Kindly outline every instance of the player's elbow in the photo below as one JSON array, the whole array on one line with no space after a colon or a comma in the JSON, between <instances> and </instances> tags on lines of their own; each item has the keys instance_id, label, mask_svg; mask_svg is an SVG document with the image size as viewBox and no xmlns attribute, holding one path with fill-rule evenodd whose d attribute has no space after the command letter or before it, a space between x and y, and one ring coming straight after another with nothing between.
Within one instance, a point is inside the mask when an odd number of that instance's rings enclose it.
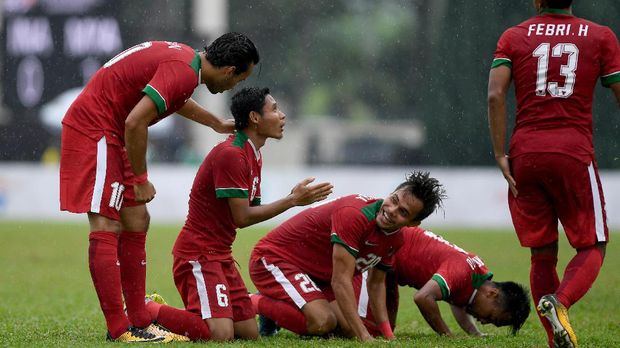
<instances>
[{"instance_id":1,"label":"player's elbow","mask_svg":"<svg viewBox=\"0 0 620 348\"><path fill-rule=\"evenodd\" d=\"M505 102L506 94L502 91L498 89L489 89L487 97L487 100L489 107L492 107L500 105L504 103Z\"/></svg>"},{"instance_id":2,"label":"player's elbow","mask_svg":"<svg viewBox=\"0 0 620 348\"><path fill-rule=\"evenodd\" d=\"M435 301L426 294L422 292L418 291L414 296L414 301L418 307L423 307L430 301Z\"/></svg>"},{"instance_id":3,"label":"player's elbow","mask_svg":"<svg viewBox=\"0 0 620 348\"><path fill-rule=\"evenodd\" d=\"M125 121L125 131L130 133L140 128L140 124L136 119L132 117L128 117Z\"/></svg>"},{"instance_id":4,"label":"player's elbow","mask_svg":"<svg viewBox=\"0 0 620 348\"><path fill-rule=\"evenodd\" d=\"M238 228L244 228L249 226L252 224L250 220L247 217L243 216L244 217L238 216L233 216L233 221Z\"/></svg>"}]
</instances>

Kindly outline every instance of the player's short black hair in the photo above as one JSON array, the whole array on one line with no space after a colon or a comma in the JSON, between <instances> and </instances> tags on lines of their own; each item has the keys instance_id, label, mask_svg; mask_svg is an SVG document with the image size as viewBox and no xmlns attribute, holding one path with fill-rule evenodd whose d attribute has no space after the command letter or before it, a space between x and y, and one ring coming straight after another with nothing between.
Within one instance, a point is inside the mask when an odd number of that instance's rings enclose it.
<instances>
[{"instance_id":1,"label":"player's short black hair","mask_svg":"<svg viewBox=\"0 0 620 348\"><path fill-rule=\"evenodd\" d=\"M260 59L258 51L253 42L244 34L233 32L222 35L205 48L206 58L211 64L217 67L230 66L235 66L235 74L241 74L248 70L251 64L258 64Z\"/></svg>"},{"instance_id":2,"label":"player's short black hair","mask_svg":"<svg viewBox=\"0 0 620 348\"><path fill-rule=\"evenodd\" d=\"M517 283L510 281L505 282L492 282L495 287L499 289L501 294L499 301L503 309L503 311L510 314L510 319L504 323L496 323L497 326L511 326L511 331L513 335L516 335L523 325L530 314L530 299L529 292L526 287Z\"/></svg>"},{"instance_id":3,"label":"player's short black hair","mask_svg":"<svg viewBox=\"0 0 620 348\"><path fill-rule=\"evenodd\" d=\"M396 189L397 190L404 188L410 193L423 202L423 208L417 215L414 220L417 221L421 221L427 217L437 209L437 208L442 206L442 201L446 196L442 183L441 185L437 179L430 177L430 172L414 171L406 176L406 181L400 184Z\"/></svg>"},{"instance_id":4,"label":"player's short black hair","mask_svg":"<svg viewBox=\"0 0 620 348\"><path fill-rule=\"evenodd\" d=\"M237 92L232 98L232 101L230 109L235 121L235 128L238 130L242 130L248 127L249 123L249 115L252 110L262 115L262 110L265 104L266 97L270 92L269 88L247 87Z\"/></svg>"},{"instance_id":5,"label":"player's short black hair","mask_svg":"<svg viewBox=\"0 0 620 348\"><path fill-rule=\"evenodd\" d=\"M545 7L549 8L558 9L565 9L571 6L573 0L546 0Z\"/></svg>"}]
</instances>

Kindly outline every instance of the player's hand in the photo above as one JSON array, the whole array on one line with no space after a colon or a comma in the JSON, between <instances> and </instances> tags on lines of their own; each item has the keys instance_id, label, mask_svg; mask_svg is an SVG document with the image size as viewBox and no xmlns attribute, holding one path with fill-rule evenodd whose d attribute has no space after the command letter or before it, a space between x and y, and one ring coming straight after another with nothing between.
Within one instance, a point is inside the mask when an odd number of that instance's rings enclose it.
<instances>
[{"instance_id":1,"label":"player's hand","mask_svg":"<svg viewBox=\"0 0 620 348\"><path fill-rule=\"evenodd\" d=\"M367 333L366 334L361 337L360 336L360 341L364 343L371 343L375 341L375 338L371 335Z\"/></svg>"},{"instance_id":2,"label":"player's hand","mask_svg":"<svg viewBox=\"0 0 620 348\"><path fill-rule=\"evenodd\" d=\"M512 175L510 171L509 161L506 155L496 156L496 162L508 184L511 191L514 197L517 197L518 193L516 186L516 182Z\"/></svg>"},{"instance_id":3,"label":"player's hand","mask_svg":"<svg viewBox=\"0 0 620 348\"><path fill-rule=\"evenodd\" d=\"M325 199L332 193L333 185L327 182L311 185L310 185L316 178L311 177L305 179L299 183L292 189L291 193L293 201L295 206L303 206L311 204L315 202L320 201Z\"/></svg>"},{"instance_id":4,"label":"player's hand","mask_svg":"<svg viewBox=\"0 0 620 348\"><path fill-rule=\"evenodd\" d=\"M235 127L235 123L234 119L228 119L224 120L221 120L220 124L217 125L212 128L217 132L221 134L230 134L234 133Z\"/></svg>"},{"instance_id":5,"label":"player's hand","mask_svg":"<svg viewBox=\"0 0 620 348\"><path fill-rule=\"evenodd\" d=\"M141 184L137 184L133 185L135 196L135 200L138 202L142 202L147 203L151 201L154 197L156 193L154 186L149 180Z\"/></svg>"}]
</instances>

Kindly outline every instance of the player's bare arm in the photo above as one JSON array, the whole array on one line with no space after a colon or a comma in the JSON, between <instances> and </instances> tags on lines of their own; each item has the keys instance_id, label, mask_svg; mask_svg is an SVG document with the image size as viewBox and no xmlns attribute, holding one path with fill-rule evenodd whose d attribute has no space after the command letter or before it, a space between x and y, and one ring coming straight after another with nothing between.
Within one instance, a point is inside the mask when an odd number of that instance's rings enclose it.
<instances>
[{"instance_id":1,"label":"player's bare arm","mask_svg":"<svg viewBox=\"0 0 620 348\"><path fill-rule=\"evenodd\" d=\"M281 199L268 204L256 206L250 206L247 198L228 198L229 205L235 225L241 228L249 226L269 219L295 206L304 206L319 201L324 200L332 192L333 186L327 182L311 185L310 184L316 179L312 178L306 178L295 186L289 195Z\"/></svg>"},{"instance_id":2,"label":"player's bare arm","mask_svg":"<svg viewBox=\"0 0 620 348\"><path fill-rule=\"evenodd\" d=\"M341 244L334 244L332 257L333 263L333 270L331 284L339 307L348 325L355 334L358 339L363 342L373 341L374 340L368 332L358 314L357 309L356 299L353 288L352 279L355 269L355 258Z\"/></svg>"},{"instance_id":3,"label":"player's bare arm","mask_svg":"<svg viewBox=\"0 0 620 348\"><path fill-rule=\"evenodd\" d=\"M157 109L155 104L150 97L144 96L132 110L129 114L125 122L125 147L127 151L127 155L133 171L136 176L140 176L145 174L147 170L146 161L146 153L148 138L148 126L158 115ZM138 182L134 185L135 197L136 201L141 202L150 202L154 197L156 192L154 186L147 180Z\"/></svg>"},{"instance_id":4,"label":"player's bare arm","mask_svg":"<svg viewBox=\"0 0 620 348\"><path fill-rule=\"evenodd\" d=\"M394 339L395 337L390 326L386 303L386 289L385 284L386 272L376 268L370 268L367 282L367 286L370 306L375 320L375 324L379 327L385 339Z\"/></svg>"},{"instance_id":5,"label":"player's bare arm","mask_svg":"<svg viewBox=\"0 0 620 348\"><path fill-rule=\"evenodd\" d=\"M489 77L488 90L488 120L495 159L501 171L509 185L510 189L515 197L518 193L515 181L511 174L507 156L505 151L506 131L507 118L506 109L506 98L511 80L511 69L504 65L491 69Z\"/></svg>"},{"instance_id":6,"label":"player's bare arm","mask_svg":"<svg viewBox=\"0 0 620 348\"><path fill-rule=\"evenodd\" d=\"M618 105L620 108L620 83L615 83L610 86L615 96Z\"/></svg>"},{"instance_id":7,"label":"player's bare arm","mask_svg":"<svg viewBox=\"0 0 620 348\"><path fill-rule=\"evenodd\" d=\"M478 329L472 316L467 313L464 308L459 306L451 305L451 309L454 317L457 322L462 329L468 334L474 336L483 336L484 334Z\"/></svg>"},{"instance_id":8,"label":"player's bare arm","mask_svg":"<svg viewBox=\"0 0 620 348\"><path fill-rule=\"evenodd\" d=\"M191 98L177 111L179 115L196 122L212 128L219 133L225 134L234 132L234 119L222 119L216 116L204 108Z\"/></svg>"},{"instance_id":9,"label":"player's bare arm","mask_svg":"<svg viewBox=\"0 0 620 348\"><path fill-rule=\"evenodd\" d=\"M431 279L414 295L414 300L424 318L434 331L441 335L452 336L451 332L441 315L437 301L442 300L442 295L440 286L436 281Z\"/></svg>"}]
</instances>

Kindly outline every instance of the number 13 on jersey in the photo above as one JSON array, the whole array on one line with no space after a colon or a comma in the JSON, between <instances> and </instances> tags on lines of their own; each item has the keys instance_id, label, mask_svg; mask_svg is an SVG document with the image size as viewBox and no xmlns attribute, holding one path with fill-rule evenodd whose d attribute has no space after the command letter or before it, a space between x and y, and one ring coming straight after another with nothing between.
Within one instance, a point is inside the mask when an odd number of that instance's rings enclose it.
<instances>
[{"instance_id":1,"label":"number 13 on jersey","mask_svg":"<svg viewBox=\"0 0 620 348\"><path fill-rule=\"evenodd\" d=\"M532 55L538 58L536 82L536 96L546 96L547 90L552 97L567 98L572 95L576 77L575 72L577 68L579 51L576 45L572 43L558 43L550 50L550 43L542 43L533 51ZM558 82L547 82L547 76L550 58L562 58L566 53L568 57L566 64L560 66L560 74L566 78L563 86L559 86Z\"/></svg>"}]
</instances>

